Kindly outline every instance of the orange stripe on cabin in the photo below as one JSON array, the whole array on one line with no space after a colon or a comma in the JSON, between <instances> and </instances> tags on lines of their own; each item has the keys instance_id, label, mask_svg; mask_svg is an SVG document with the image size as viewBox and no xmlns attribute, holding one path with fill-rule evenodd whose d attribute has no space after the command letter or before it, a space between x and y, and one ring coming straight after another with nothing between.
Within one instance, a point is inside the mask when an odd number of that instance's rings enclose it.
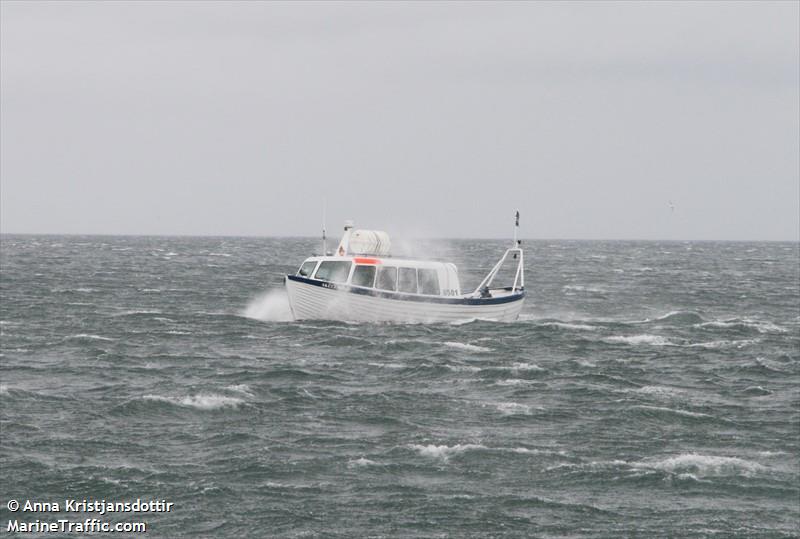
<instances>
[{"instance_id":1,"label":"orange stripe on cabin","mask_svg":"<svg viewBox=\"0 0 800 539\"><path fill-rule=\"evenodd\" d=\"M356 264L371 264L373 265L382 263L380 259L370 258L365 258L355 257L354 260Z\"/></svg>"}]
</instances>

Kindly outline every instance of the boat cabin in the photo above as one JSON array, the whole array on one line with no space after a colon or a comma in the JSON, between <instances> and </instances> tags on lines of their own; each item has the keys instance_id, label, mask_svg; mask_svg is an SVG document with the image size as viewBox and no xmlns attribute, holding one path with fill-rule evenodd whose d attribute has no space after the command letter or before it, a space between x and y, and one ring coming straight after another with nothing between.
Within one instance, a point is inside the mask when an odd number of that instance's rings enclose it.
<instances>
[{"instance_id":1,"label":"boat cabin","mask_svg":"<svg viewBox=\"0 0 800 539\"><path fill-rule=\"evenodd\" d=\"M457 270L454 264L444 262L389 258L370 256L314 256L305 260L296 273L300 277L365 289L371 289L381 291L430 296L460 296L461 292Z\"/></svg>"}]
</instances>

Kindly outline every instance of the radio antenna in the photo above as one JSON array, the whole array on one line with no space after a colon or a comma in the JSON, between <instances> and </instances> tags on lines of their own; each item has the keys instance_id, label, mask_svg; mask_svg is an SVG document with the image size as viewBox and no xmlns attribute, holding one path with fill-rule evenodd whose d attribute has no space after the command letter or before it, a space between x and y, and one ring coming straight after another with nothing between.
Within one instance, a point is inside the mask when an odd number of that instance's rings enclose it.
<instances>
[{"instance_id":1,"label":"radio antenna","mask_svg":"<svg viewBox=\"0 0 800 539\"><path fill-rule=\"evenodd\" d=\"M322 253L323 257L327 255L327 248L326 225L326 201L327 200L323 199L322 212L322 246L323 248Z\"/></svg>"},{"instance_id":2,"label":"radio antenna","mask_svg":"<svg viewBox=\"0 0 800 539\"><path fill-rule=\"evenodd\" d=\"M518 239L517 240L519 226L519 222L520 214L519 210L516 210L515 217L515 224L513 236L514 240L514 247L518 247L520 243Z\"/></svg>"}]
</instances>

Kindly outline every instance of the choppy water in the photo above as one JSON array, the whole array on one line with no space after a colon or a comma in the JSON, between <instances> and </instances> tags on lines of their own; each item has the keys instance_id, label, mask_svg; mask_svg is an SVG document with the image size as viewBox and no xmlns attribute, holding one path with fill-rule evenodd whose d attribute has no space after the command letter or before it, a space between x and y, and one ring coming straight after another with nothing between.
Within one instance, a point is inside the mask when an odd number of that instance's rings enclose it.
<instances>
[{"instance_id":1,"label":"choppy water","mask_svg":"<svg viewBox=\"0 0 800 539\"><path fill-rule=\"evenodd\" d=\"M800 514L800 288L797 243L527 242L527 301L518 323L468 322L450 325L384 325L284 321L288 313L279 293L264 294L318 246L315 240L281 239L2 236L0 398L2 528L11 516L6 499L53 501L67 497L118 500L154 498L175 502L175 512L147 517L150 537L797 537ZM427 246L459 264L466 289L475 285L503 248L500 242L452 241ZM46 515L16 515L29 521Z\"/></svg>"}]
</instances>

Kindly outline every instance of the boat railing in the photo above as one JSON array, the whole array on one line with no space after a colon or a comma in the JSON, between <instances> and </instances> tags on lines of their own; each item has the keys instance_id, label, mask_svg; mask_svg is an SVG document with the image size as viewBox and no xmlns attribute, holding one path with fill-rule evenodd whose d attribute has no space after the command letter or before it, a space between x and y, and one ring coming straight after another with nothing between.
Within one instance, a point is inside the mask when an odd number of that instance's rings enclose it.
<instances>
[{"instance_id":1,"label":"boat railing","mask_svg":"<svg viewBox=\"0 0 800 539\"><path fill-rule=\"evenodd\" d=\"M488 293L492 283L505 262L511 254L518 261L513 282L512 287L502 287L506 290L510 290L512 294L524 289L524 257L523 250L519 247L515 247L506 250L504 254L478 286L473 293L474 296L482 296Z\"/></svg>"}]
</instances>

